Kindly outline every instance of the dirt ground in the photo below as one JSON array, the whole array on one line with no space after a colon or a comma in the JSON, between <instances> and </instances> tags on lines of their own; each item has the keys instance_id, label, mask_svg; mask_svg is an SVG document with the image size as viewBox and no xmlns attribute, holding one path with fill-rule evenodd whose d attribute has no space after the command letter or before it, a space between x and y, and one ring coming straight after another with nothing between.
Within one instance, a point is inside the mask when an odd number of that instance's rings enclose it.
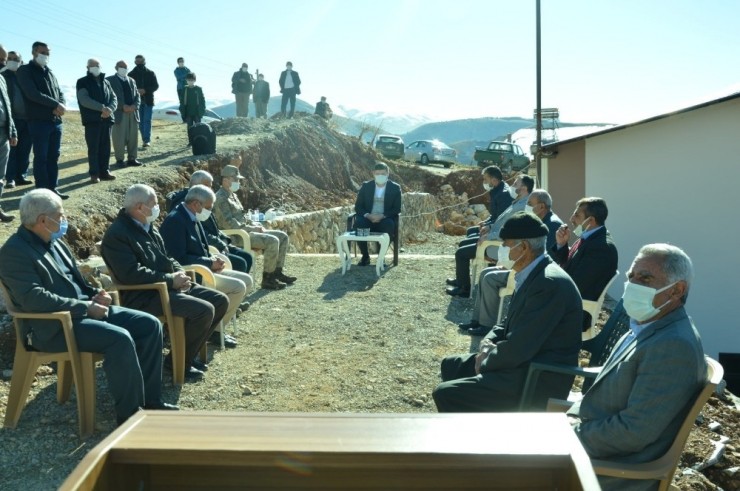
<instances>
[{"instance_id":1,"label":"dirt ground","mask_svg":"<svg viewBox=\"0 0 740 491\"><path fill-rule=\"evenodd\" d=\"M436 258L401 258L401 264L376 280L370 268L354 268L343 278L335 257L295 256L288 264L301 278L295 287L279 292L256 291L252 296L253 308L239 320L239 349L216 353L207 380L175 391L165 378L165 397L187 409L286 411L434 412L430 394L437 381L438 363L443 356L470 348L468 339L456 333L454 323L469 320L471 301L445 297L442 282L452 271L456 239L433 233L421 243L405 245L405 254L431 254ZM138 154L146 167L112 169L118 180L89 185L84 140L78 114L71 113L65 120L59 189L72 195L64 204L71 225L68 240L79 257L87 257L117 211L127 186L141 181L151 184L162 194L183 187L194 168L210 168L212 172L238 155L253 187L241 197L248 207L282 206L286 211L300 211L344 204L354 199L354 186L368 177L368 168L378 156L371 149L319 127L309 118L286 121L232 122L219 133L218 157L192 158L183 125L155 120L152 146ZM98 370L98 432L85 443L77 440L75 401L59 406L54 400L54 371L45 368L38 375L18 430L0 430L0 489L47 489L57 487L82 456L113 428L112 410L102 371ZM740 458L738 413L728 393L710 400L686 447L676 483L689 490L740 489ZM406 190L435 191L442 183L451 183L457 192L477 192L479 170L463 170L442 177L411 165L392 162L392 170ZM0 322L0 371L12 368L14 337L7 315ZM700 471L686 470L706 462L722 436L730 441L716 464ZM6 191L2 207L13 214L27 186ZM4 417L9 381L0 380L0 417ZM0 244L18 227L17 219L12 225L0 224ZM392 314L387 324L377 322L379 304ZM712 422L720 423L720 430L709 430ZM261 260L254 274L260 275Z\"/></svg>"}]
</instances>

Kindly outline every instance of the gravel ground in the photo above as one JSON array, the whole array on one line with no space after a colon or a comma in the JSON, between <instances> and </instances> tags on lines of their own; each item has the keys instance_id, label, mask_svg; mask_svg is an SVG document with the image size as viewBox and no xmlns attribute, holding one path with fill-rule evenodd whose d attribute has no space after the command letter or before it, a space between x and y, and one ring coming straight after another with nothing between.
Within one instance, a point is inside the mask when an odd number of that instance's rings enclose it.
<instances>
[{"instance_id":1,"label":"gravel ground","mask_svg":"<svg viewBox=\"0 0 740 491\"><path fill-rule=\"evenodd\" d=\"M318 412L435 412L430 394L438 380L439 361L445 355L469 349L470 338L457 334L455 323L467 320L471 301L463 299L450 300L444 293L443 279L453 273L452 252L458 239L430 233L422 243L405 245L398 267L390 267L377 279L374 267L354 267L343 277L335 255L300 255L288 257L286 271L300 277L296 285L281 291L257 290L252 296L253 307L238 319L238 349L214 352L206 380L175 389L166 371L163 380L165 401L178 403L183 410ZM115 427L114 413L102 370L98 369L97 430L87 441L78 440L75 395L63 406L55 402L56 377L50 368L42 368L16 430L0 429L0 490L53 489L59 485L85 454ZM0 381L0 417L4 417L10 381ZM7 315L2 337L11 342ZM258 258L256 274L261 275L262 260Z\"/></svg>"}]
</instances>

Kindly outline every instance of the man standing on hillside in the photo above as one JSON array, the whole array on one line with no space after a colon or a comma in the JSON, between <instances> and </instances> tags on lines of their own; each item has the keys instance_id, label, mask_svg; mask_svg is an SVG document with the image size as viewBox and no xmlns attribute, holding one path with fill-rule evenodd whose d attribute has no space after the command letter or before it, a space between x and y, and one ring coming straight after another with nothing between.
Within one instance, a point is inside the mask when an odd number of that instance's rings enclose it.
<instances>
[{"instance_id":1,"label":"man standing on hillside","mask_svg":"<svg viewBox=\"0 0 740 491\"><path fill-rule=\"evenodd\" d=\"M322 96L320 100L316 105L315 114L328 121L333 116L333 112L330 107L325 96Z\"/></svg>"},{"instance_id":2,"label":"man standing on hillside","mask_svg":"<svg viewBox=\"0 0 740 491\"><path fill-rule=\"evenodd\" d=\"M17 144L17 135L11 111L11 104L4 78L0 78L0 198L2 195L5 175L11 146L15 147ZM11 222L15 217L5 214L0 207L0 221L5 222ZM5 57L4 50L0 54L0 62L4 61Z\"/></svg>"},{"instance_id":3,"label":"man standing on hillside","mask_svg":"<svg viewBox=\"0 0 740 491\"><path fill-rule=\"evenodd\" d=\"M61 150L62 124L62 117L66 111L66 102L57 80L53 73L48 67L50 49L47 44L37 41L32 44L32 61L17 70L17 78L23 94L30 136L33 141L33 150L34 154L33 169L36 188L50 189L62 199L70 197L57 191L58 179L58 162Z\"/></svg>"},{"instance_id":4,"label":"man standing on hillside","mask_svg":"<svg viewBox=\"0 0 740 491\"><path fill-rule=\"evenodd\" d=\"M243 62L241 68L232 75L232 92L235 96L236 104L236 117L248 117L249 98L252 91L253 78L248 71L248 64Z\"/></svg>"},{"instance_id":5,"label":"man standing on hillside","mask_svg":"<svg viewBox=\"0 0 740 491\"><path fill-rule=\"evenodd\" d=\"M270 97L270 88L269 83L264 80L264 75L257 73L257 80L254 85L253 92L253 98L255 106L257 118L267 118L267 107Z\"/></svg>"},{"instance_id":6,"label":"man standing on hillside","mask_svg":"<svg viewBox=\"0 0 740 491\"><path fill-rule=\"evenodd\" d=\"M135 58L135 68L128 74L136 83L138 91L141 97L141 103L139 109L139 125L143 142L143 148L150 147L152 122L152 114L154 103L154 93L159 87L156 75L152 70L145 67L146 63L143 55L137 55Z\"/></svg>"},{"instance_id":7,"label":"man standing on hillside","mask_svg":"<svg viewBox=\"0 0 740 491\"><path fill-rule=\"evenodd\" d=\"M113 180L116 178L109 171L110 150L111 142L111 128L114 122L114 116L118 103L116 96L109 82L101 72L99 60L92 58L87 63L88 74L78 80L76 86L78 102L86 140L90 179L90 183L97 183L101 180Z\"/></svg>"},{"instance_id":8,"label":"man standing on hillside","mask_svg":"<svg viewBox=\"0 0 740 491\"><path fill-rule=\"evenodd\" d=\"M285 232L278 230L266 230L261 224L252 222L252 218L246 216L242 205L235 193L240 189L240 179L244 179L236 166L228 165L223 168L221 175L222 179L221 187L216 194L216 202L213 208L213 213L220 229L230 229L241 228L248 232L252 248L264 250L264 257L263 276L261 286L265 289L282 289L295 282L297 278L284 274L283 269L289 244L289 237Z\"/></svg>"},{"instance_id":9,"label":"man standing on hillside","mask_svg":"<svg viewBox=\"0 0 740 491\"><path fill-rule=\"evenodd\" d=\"M177 66L174 70L174 76L176 77L178 98L179 102L182 103L183 94L186 84L186 76L191 72L189 68L185 66L184 59L182 56L177 59ZM184 123L184 116L183 121Z\"/></svg>"},{"instance_id":10,"label":"man standing on hillside","mask_svg":"<svg viewBox=\"0 0 740 491\"><path fill-rule=\"evenodd\" d=\"M112 139L116 164L120 166L143 166L144 164L137 160L138 150L138 132L139 110L141 98L134 80L127 75L127 64L122 60L116 63L116 74L106 78L116 96L118 103L114 116L114 124L112 130ZM127 151L129 160L123 161Z\"/></svg>"},{"instance_id":11,"label":"man standing on hillside","mask_svg":"<svg viewBox=\"0 0 740 491\"><path fill-rule=\"evenodd\" d=\"M288 61L286 64L286 69L281 73L279 81L280 89L282 94L281 109L281 113L284 118L286 115L286 108L289 101L290 103L290 110L287 117L292 118L294 114L296 100L296 96L301 94L300 86L301 82L298 72L293 71L292 66L292 62Z\"/></svg>"},{"instance_id":12,"label":"man standing on hillside","mask_svg":"<svg viewBox=\"0 0 740 491\"><path fill-rule=\"evenodd\" d=\"M11 146L6 173L6 188L10 189L17 186L34 184L26 178L28 170L32 141L28 128L24 99L17 78L17 71L23 63L20 54L11 50L7 55L7 69L2 74L6 81L12 112L13 119L18 137L18 142L17 146ZM0 59L5 52L0 47Z\"/></svg>"}]
</instances>

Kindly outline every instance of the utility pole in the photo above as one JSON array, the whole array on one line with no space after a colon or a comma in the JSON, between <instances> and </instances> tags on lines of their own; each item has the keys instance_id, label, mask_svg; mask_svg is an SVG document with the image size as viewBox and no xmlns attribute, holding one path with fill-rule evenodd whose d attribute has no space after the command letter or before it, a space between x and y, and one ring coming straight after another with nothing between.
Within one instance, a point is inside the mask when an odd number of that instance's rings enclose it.
<instances>
[{"instance_id":1,"label":"utility pole","mask_svg":"<svg viewBox=\"0 0 740 491\"><path fill-rule=\"evenodd\" d=\"M535 158L538 182L541 182L541 159L542 137L542 118L541 95L541 43L540 0L536 0L536 88L536 151Z\"/></svg>"}]
</instances>

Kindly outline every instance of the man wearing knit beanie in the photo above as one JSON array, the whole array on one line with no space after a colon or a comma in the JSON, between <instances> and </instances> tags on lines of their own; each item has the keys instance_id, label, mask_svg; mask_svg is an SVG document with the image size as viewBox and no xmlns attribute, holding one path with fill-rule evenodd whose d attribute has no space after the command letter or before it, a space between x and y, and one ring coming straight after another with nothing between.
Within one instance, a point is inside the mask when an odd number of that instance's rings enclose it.
<instances>
[{"instance_id":1,"label":"man wearing knit beanie","mask_svg":"<svg viewBox=\"0 0 740 491\"><path fill-rule=\"evenodd\" d=\"M441 362L442 383L434 389L433 396L439 412L496 412L517 410L530 362L543 362L576 366L581 343L582 303L577 289L571 278L546 254L547 228L537 216L528 212L517 212L507 220L499 234L504 244L499 249L499 264L512 270L515 282L515 292L511 299L508 315L481 340L478 352L448 357ZM555 374L544 374L539 379L531 406L526 409L544 410L548 397L566 398L574 377Z\"/></svg>"}]
</instances>

